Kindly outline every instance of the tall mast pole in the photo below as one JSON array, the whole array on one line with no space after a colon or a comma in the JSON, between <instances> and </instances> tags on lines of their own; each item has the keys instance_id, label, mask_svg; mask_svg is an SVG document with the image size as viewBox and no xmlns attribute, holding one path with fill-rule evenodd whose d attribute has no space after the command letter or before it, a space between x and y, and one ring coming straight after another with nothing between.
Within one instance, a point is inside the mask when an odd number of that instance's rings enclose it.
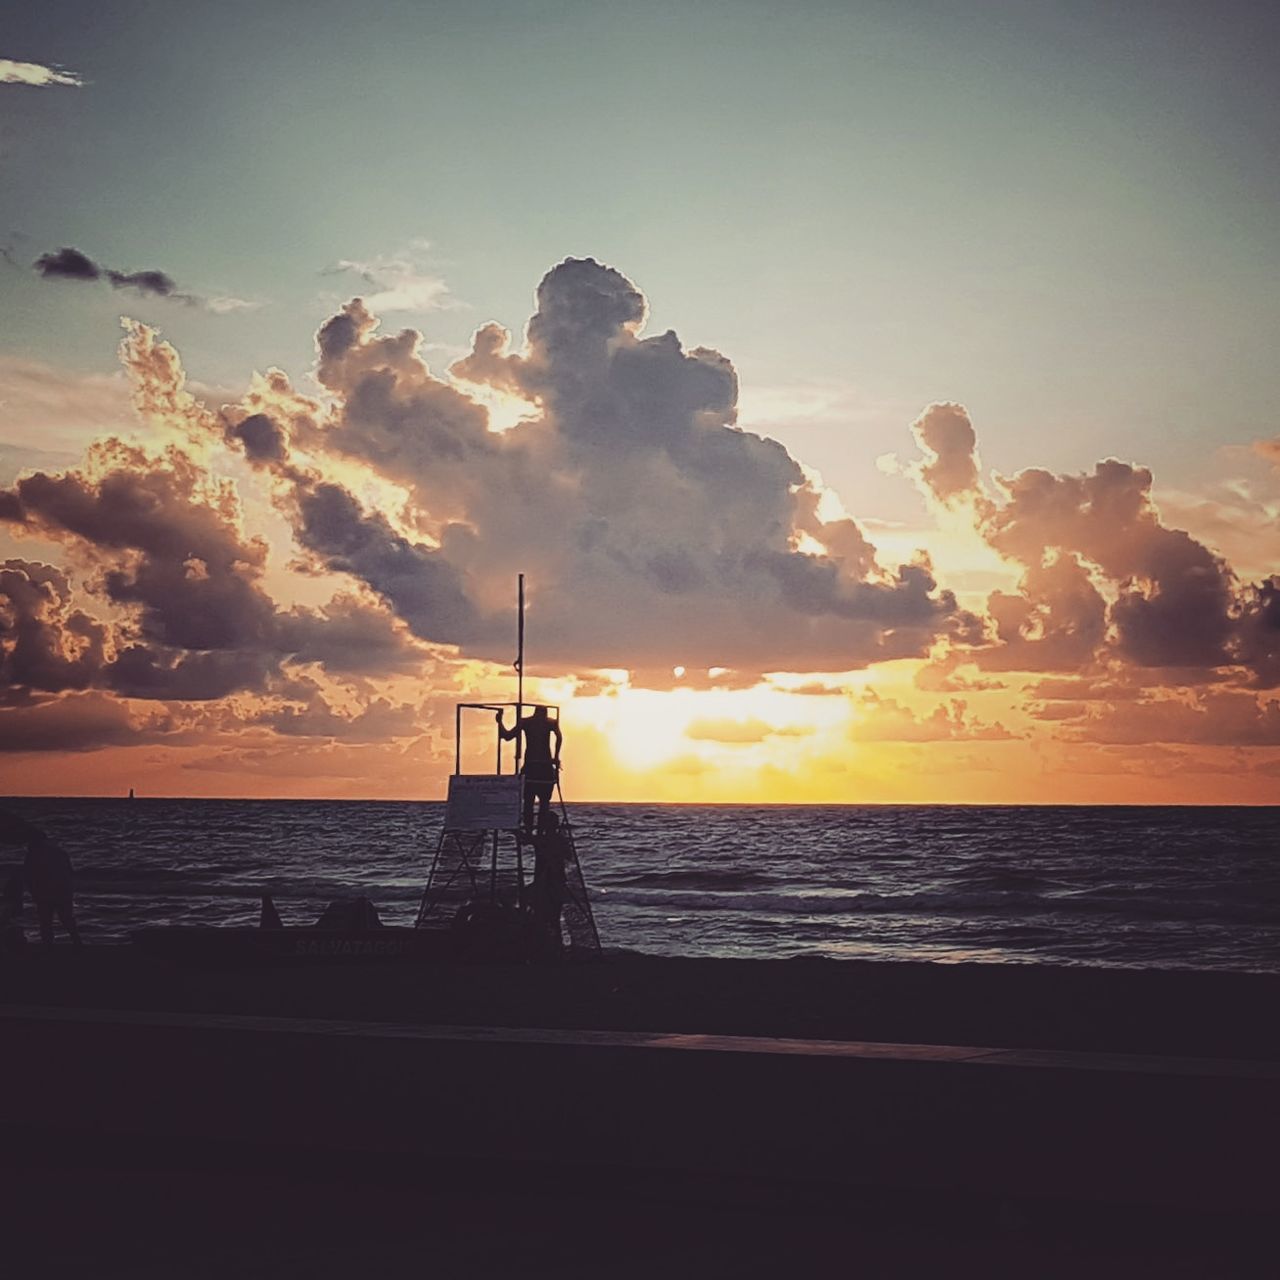
<instances>
[{"instance_id":1,"label":"tall mast pole","mask_svg":"<svg viewBox=\"0 0 1280 1280\"><path fill-rule=\"evenodd\" d=\"M518 616L517 631L518 649L516 665L518 679L517 702L515 763L516 773L520 772L522 757L522 737L519 728L523 712L524 648L525 597L524 590L524 573L519 573L518 578Z\"/></svg>"}]
</instances>

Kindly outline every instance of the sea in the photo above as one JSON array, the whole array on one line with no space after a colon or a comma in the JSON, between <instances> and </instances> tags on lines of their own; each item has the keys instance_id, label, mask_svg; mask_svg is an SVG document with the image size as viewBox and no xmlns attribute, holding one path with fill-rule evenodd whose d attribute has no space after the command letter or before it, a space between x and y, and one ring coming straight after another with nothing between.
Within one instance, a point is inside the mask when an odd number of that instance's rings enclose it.
<instances>
[{"instance_id":1,"label":"sea","mask_svg":"<svg viewBox=\"0 0 1280 1280\"><path fill-rule=\"evenodd\" d=\"M568 812L605 949L675 955L776 958L804 955L902 961L1017 963L1280 972L1280 807L1049 807L574 804ZM67 849L75 866L77 912L87 941L121 942L142 926L256 924L262 894L270 893L286 925L313 923L329 900L358 894L372 899L385 924L412 924L442 828L441 802L394 802L21 798L0 800L0 806L34 821ZM20 862L22 850L0 847L0 865Z\"/></svg>"}]
</instances>

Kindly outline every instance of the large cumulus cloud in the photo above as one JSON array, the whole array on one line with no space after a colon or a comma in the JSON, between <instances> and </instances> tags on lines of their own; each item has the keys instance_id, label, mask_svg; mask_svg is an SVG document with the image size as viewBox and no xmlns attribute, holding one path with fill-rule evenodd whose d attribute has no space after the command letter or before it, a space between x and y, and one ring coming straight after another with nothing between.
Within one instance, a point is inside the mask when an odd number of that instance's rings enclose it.
<instances>
[{"instance_id":1,"label":"large cumulus cloud","mask_svg":"<svg viewBox=\"0 0 1280 1280\"><path fill-rule=\"evenodd\" d=\"M853 520L822 521L814 488L782 444L736 428L737 378L727 358L706 348L686 349L673 332L642 338L646 299L621 273L586 258L556 266L542 281L521 352L495 324L478 330L471 353L453 366L453 383L429 371L414 330L385 335L357 299L318 332L319 379L333 397L330 413L297 436L303 447L360 462L405 486L411 498L403 519L422 536L417 543L333 483L293 482L297 529L302 545L376 590L424 639L455 644L484 657L505 657L510 638L493 617L504 607L515 572L527 572L531 585L530 625L540 661L584 667L727 666L738 670L848 668L887 658L922 655L939 636L975 625L935 580L926 560L886 567ZM522 420L505 433L492 430L485 410L458 383L519 398L527 408Z\"/></svg>"}]
</instances>

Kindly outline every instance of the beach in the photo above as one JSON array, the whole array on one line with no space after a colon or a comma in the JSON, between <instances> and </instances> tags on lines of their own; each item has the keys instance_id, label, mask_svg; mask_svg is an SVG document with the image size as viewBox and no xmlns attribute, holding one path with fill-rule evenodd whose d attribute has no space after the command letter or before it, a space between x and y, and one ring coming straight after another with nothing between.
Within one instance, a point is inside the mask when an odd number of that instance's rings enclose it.
<instances>
[{"instance_id":1,"label":"beach","mask_svg":"<svg viewBox=\"0 0 1280 1280\"><path fill-rule=\"evenodd\" d=\"M109 1201L129 1217L140 1195L176 1198L174 1223L215 1215L217 1248L264 1260L297 1256L309 1274L346 1274L351 1256L320 1249L299 1222L336 1237L321 1208L331 1204L353 1249L359 1220L381 1221L374 1253L431 1252L424 1221L437 1222L438 1248L461 1274L474 1247L499 1271L529 1260L521 1241L539 1241L557 1274L647 1274L678 1257L691 1273L777 1274L785 1258L851 1234L880 1268L1016 1258L1048 1275L1117 1258L1158 1258L1165 1274L1202 1274L1206 1260L1246 1256L1273 1196L1280 1039L1273 1017L1280 979L1264 975L822 961L731 961L613 954L595 965L508 966L384 963L229 969L181 968L116 946L13 957L0 972L0 1022L25 1106L9 1119L9 1200L48 1214L35 1188L54 1182L100 1219ZM635 1240L634 1255L619 1251L616 1230ZM241 1216L200 1205L245 1203ZM265 1217L251 1186L279 1209ZM491 1220L519 1224L494 1236Z\"/></svg>"},{"instance_id":2,"label":"beach","mask_svg":"<svg viewBox=\"0 0 1280 1280\"><path fill-rule=\"evenodd\" d=\"M800 958L782 961L611 955L596 965L301 964L253 968L186 967L148 958L127 946L87 947L82 955L60 946L47 956L33 946L0 969L0 1000L13 1004L347 1019L375 1022L669 1032L968 1045L1280 1060L1280 976L1167 970L1114 970L1023 965L891 963Z\"/></svg>"}]
</instances>

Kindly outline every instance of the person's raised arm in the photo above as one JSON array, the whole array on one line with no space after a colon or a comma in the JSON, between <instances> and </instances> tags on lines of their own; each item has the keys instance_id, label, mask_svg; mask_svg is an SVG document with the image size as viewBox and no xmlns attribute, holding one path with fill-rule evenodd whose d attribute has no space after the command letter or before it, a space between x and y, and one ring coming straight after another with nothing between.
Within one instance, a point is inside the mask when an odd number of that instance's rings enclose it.
<instances>
[{"instance_id":1,"label":"person's raised arm","mask_svg":"<svg viewBox=\"0 0 1280 1280\"><path fill-rule=\"evenodd\" d=\"M500 739L506 741L513 740L517 735L519 731L519 725L518 721L509 729L504 726L503 721L503 711L498 711L495 717L498 728Z\"/></svg>"}]
</instances>

